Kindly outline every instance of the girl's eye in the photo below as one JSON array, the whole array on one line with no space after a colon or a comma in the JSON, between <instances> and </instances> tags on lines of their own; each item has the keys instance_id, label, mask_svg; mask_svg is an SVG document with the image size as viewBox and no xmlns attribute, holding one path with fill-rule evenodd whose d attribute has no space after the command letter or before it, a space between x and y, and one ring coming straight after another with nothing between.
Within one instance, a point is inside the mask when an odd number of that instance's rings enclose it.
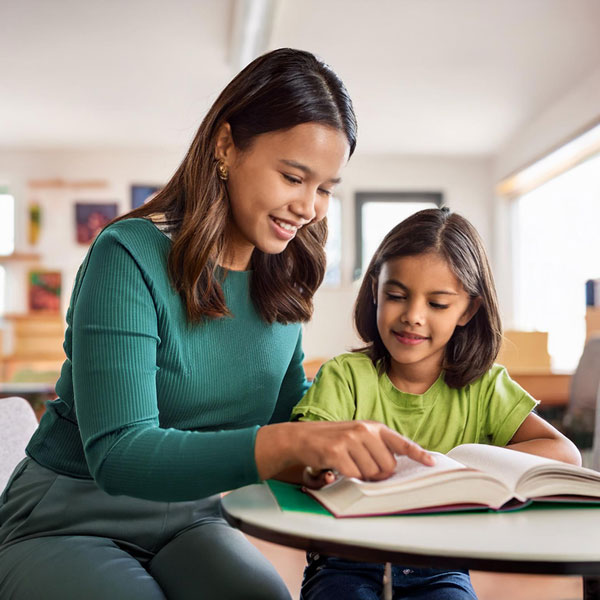
<instances>
[{"instance_id":1,"label":"girl's eye","mask_svg":"<svg viewBox=\"0 0 600 600\"><path fill-rule=\"evenodd\" d=\"M327 197L329 197L332 195L332 191L321 188L319 188L318 191L321 194Z\"/></svg>"},{"instance_id":2,"label":"girl's eye","mask_svg":"<svg viewBox=\"0 0 600 600\"><path fill-rule=\"evenodd\" d=\"M394 301L401 301L406 299L406 297L401 295L387 293L386 296L389 300Z\"/></svg>"},{"instance_id":3,"label":"girl's eye","mask_svg":"<svg viewBox=\"0 0 600 600\"><path fill-rule=\"evenodd\" d=\"M446 309L450 306L448 305L440 304L438 303L430 302L430 306L436 309Z\"/></svg>"},{"instance_id":4,"label":"girl's eye","mask_svg":"<svg viewBox=\"0 0 600 600\"><path fill-rule=\"evenodd\" d=\"M289 175L285 173L282 173L283 177L289 182L293 184L301 184L302 182L299 178Z\"/></svg>"}]
</instances>

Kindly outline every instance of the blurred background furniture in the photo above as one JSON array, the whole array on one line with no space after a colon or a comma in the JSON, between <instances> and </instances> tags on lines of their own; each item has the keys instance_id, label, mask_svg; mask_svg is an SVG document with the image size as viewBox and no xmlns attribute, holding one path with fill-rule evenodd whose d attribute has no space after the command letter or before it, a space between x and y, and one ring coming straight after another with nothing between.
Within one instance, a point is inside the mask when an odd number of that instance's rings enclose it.
<instances>
[{"instance_id":1,"label":"blurred background furniture","mask_svg":"<svg viewBox=\"0 0 600 600\"><path fill-rule=\"evenodd\" d=\"M18 397L0 398L0 491L3 490L14 468L25 455L25 448L31 436L37 427L37 421L36 416L29 402L23 398Z\"/></svg>"},{"instance_id":2,"label":"blurred background furniture","mask_svg":"<svg viewBox=\"0 0 600 600\"><path fill-rule=\"evenodd\" d=\"M584 466L592 466L592 449L594 445L599 445L600 441L595 440L596 409L600 387L600 335L592 335L587 341L577 367L571 379L569 401L560 429L583 451Z\"/></svg>"}]
</instances>

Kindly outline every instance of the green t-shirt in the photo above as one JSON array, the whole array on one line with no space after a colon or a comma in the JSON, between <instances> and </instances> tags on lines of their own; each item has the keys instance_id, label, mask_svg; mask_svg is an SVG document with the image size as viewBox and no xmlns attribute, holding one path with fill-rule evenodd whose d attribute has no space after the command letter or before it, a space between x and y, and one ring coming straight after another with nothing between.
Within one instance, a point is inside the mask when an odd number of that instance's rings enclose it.
<instances>
[{"instance_id":1,"label":"green t-shirt","mask_svg":"<svg viewBox=\"0 0 600 600\"><path fill-rule=\"evenodd\" d=\"M444 382L443 373L423 395L402 392L394 386L386 373L379 373L370 358L362 353L347 353L334 358L323 365L311 387L292 413L292 419L337 421L344 420L372 420L381 422L429 450L445 453L457 445L465 443L481 443L503 446L507 444L537 402L510 377L504 367L496 365L474 382L460 389L452 389Z\"/></svg>"}]
</instances>

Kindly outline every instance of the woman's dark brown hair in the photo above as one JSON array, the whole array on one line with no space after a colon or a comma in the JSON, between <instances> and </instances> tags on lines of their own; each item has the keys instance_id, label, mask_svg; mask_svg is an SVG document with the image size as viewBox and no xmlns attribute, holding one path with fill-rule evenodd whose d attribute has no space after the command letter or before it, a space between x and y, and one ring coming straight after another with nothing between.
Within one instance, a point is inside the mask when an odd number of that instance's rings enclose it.
<instances>
[{"instance_id":1,"label":"woman's dark brown hair","mask_svg":"<svg viewBox=\"0 0 600 600\"><path fill-rule=\"evenodd\" d=\"M250 148L255 137L264 133L291 128L302 123L315 122L335 128L345 134L352 154L356 144L356 122L351 100L343 83L330 67L308 52L284 48L266 54L253 61L227 85L205 116L187 154L173 177L150 202L120 218L147 217L153 214L164 214L172 235L173 242L168 261L169 272L175 289L182 295L190 322L200 322L207 317L218 317L228 314L217 267L224 250L226 225L231 216L225 183L218 177L214 155L217 134L223 123L229 123L236 148L243 151ZM314 293L322 281L325 269L326 220L301 228L282 253L269 255L255 249L251 259L251 294L257 310L266 321L286 323L308 320L312 314Z\"/></svg>"},{"instance_id":2,"label":"woman's dark brown hair","mask_svg":"<svg viewBox=\"0 0 600 600\"><path fill-rule=\"evenodd\" d=\"M361 338L367 345L359 350L367 353L373 361L386 371L389 366L390 356L381 339L377 327L376 295L379 275L384 263L395 258L430 253L438 254L446 260L450 268L471 298L481 298L481 306L465 326L458 326L447 345L442 367L445 371L445 381L450 387L457 388L464 387L485 373L492 365L498 353L502 337L502 329L494 281L483 242L474 227L463 217L444 208L424 210L416 213L393 228L386 236L374 255L365 274L354 309L355 326Z\"/></svg>"}]
</instances>

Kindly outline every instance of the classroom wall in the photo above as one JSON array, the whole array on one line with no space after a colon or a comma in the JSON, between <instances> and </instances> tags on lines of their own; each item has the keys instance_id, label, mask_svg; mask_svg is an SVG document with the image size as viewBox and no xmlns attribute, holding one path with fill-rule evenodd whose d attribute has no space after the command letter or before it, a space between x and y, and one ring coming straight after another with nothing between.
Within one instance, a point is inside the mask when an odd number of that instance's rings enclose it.
<instances>
[{"instance_id":1,"label":"classroom wall","mask_svg":"<svg viewBox=\"0 0 600 600\"><path fill-rule=\"evenodd\" d=\"M75 233L74 202L79 201L117 202L120 213L128 211L130 204L130 184L135 183L159 184L167 180L183 157L183 153L146 149L129 149L32 151L28 150L0 149L0 183L6 184L15 198L16 249L21 252L35 252L41 255L41 267L60 270L63 274L62 306L65 313L70 292L77 269L88 248L77 243ZM26 304L26 273L33 264L21 262L6 263L7 273L7 291L5 301L6 312L24 312ZM60 189L30 190L27 185L29 180L52 179L58 178L68 181L103 180L108 184L104 189ZM42 208L42 227L39 242L33 247L27 243L27 208L29 201L39 201Z\"/></svg>"},{"instance_id":2,"label":"classroom wall","mask_svg":"<svg viewBox=\"0 0 600 600\"><path fill-rule=\"evenodd\" d=\"M116 201L124 213L129 207L129 186L133 183L159 184L166 181L179 164L184 152L140 149L57 151L0 150L0 181L8 184L17 201L17 248L21 251L37 251L43 256L42 267L63 271L63 311L67 306L69 293L78 267L88 248L76 243L74 224L74 202L78 200ZM344 351L359 343L353 331L351 315L358 284L352 281L354 254L354 192L361 191L441 191L447 204L473 221L490 249L493 245L491 159L462 157L422 157L362 155L358 153L351 160L343 175L344 179L337 192L342 202L343 236L343 279L341 287L321 288L316 296L314 320L305 327L304 347L307 357L327 357ZM28 192L27 181L44 178L62 178L68 181L99 179L106 180L108 187L98 190L77 190L63 189L38 193ZM29 265L11 262L6 302L6 312L22 312L26 302L25 277ZM29 201L36 199L42 203L44 221L40 241L36 248L29 248L26 239L26 208Z\"/></svg>"}]
</instances>

